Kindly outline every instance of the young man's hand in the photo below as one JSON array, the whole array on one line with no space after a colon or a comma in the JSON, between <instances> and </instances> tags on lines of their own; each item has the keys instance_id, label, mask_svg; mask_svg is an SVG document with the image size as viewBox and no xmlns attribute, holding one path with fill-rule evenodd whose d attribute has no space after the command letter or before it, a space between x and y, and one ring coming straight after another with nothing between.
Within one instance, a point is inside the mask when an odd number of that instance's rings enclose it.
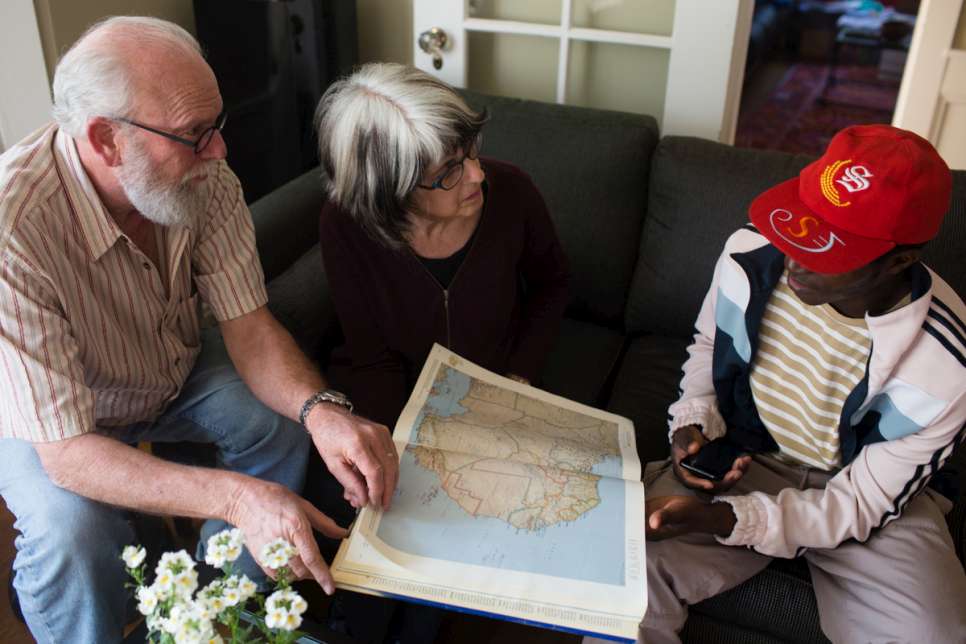
<instances>
[{"instance_id":1,"label":"young man's hand","mask_svg":"<svg viewBox=\"0 0 966 644\"><path fill-rule=\"evenodd\" d=\"M645 500L645 535L648 540L656 541L692 533L705 533L725 537L730 535L737 520L729 503L705 503L694 497L684 495L659 497Z\"/></svg>"},{"instance_id":2,"label":"young man's hand","mask_svg":"<svg viewBox=\"0 0 966 644\"><path fill-rule=\"evenodd\" d=\"M731 469L725 475L721 481L714 481L700 477L681 467L681 461L688 456L697 454L708 442L697 425L688 425L679 428L674 432L671 447L674 474L680 482L688 488L713 494L723 494L732 488L741 478L747 470L751 462L751 456L741 456L735 459Z\"/></svg>"}]
</instances>

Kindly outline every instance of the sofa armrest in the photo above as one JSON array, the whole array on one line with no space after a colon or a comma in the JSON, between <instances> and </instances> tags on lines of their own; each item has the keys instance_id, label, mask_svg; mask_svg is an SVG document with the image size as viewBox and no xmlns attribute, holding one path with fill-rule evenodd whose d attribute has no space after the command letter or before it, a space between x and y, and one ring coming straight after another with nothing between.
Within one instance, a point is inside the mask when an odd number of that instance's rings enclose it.
<instances>
[{"instance_id":1,"label":"sofa armrest","mask_svg":"<svg viewBox=\"0 0 966 644\"><path fill-rule=\"evenodd\" d=\"M949 514L947 516L947 520L957 555L966 570L966 499L961 497Z\"/></svg>"},{"instance_id":2,"label":"sofa armrest","mask_svg":"<svg viewBox=\"0 0 966 644\"><path fill-rule=\"evenodd\" d=\"M958 488L953 508L947 515L947 521L956 553L966 569L966 443L962 443L953 454L943 469L949 469L951 474L955 475L956 481L953 485L953 489Z\"/></svg>"}]
</instances>

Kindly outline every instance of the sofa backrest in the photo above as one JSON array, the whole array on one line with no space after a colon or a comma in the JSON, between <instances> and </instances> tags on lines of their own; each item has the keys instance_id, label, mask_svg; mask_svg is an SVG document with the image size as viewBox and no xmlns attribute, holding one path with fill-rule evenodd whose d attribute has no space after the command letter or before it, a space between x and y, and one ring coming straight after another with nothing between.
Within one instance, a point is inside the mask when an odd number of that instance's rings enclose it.
<instances>
[{"instance_id":1,"label":"sofa backrest","mask_svg":"<svg viewBox=\"0 0 966 644\"><path fill-rule=\"evenodd\" d=\"M569 316L617 328L621 328L626 299L638 251L638 241L646 208L648 172L652 154L658 140L658 129L654 118L647 116L491 96L465 91L464 96L475 109L488 108L491 120L484 129L483 155L512 162L531 176L543 195L570 263L573 276Z\"/></svg>"},{"instance_id":2,"label":"sofa backrest","mask_svg":"<svg viewBox=\"0 0 966 644\"><path fill-rule=\"evenodd\" d=\"M795 176L813 158L778 152L737 148L691 137L664 137L653 155L650 178L648 212L641 238L640 254L628 300L626 326L629 333L649 332L688 338L693 332L693 324L710 281L716 259L730 233L748 222L747 209L754 197L773 185ZM925 263L935 270L963 297L966 292L966 171L955 171L952 205L938 237L927 245L923 255Z\"/></svg>"},{"instance_id":3,"label":"sofa backrest","mask_svg":"<svg viewBox=\"0 0 966 644\"><path fill-rule=\"evenodd\" d=\"M662 139L653 156L650 178L648 212L640 242L640 252L628 301L626 323L628 333L651 332L686 338L693 333L693 325L713 272L714 265L726 239L736 229L748 222L747 208L752 199L768 187L794 176L812 159L778 152L737 148L697 138L672 136Z\"/></svg>"},{"instance_id":4,"label":"sofa backrest","mask_svg":"<svg viewBox=\"0 0 966 644\"><path fill-rule=\"evenodd\" d=\"M929 242L923 252L923 261L943 278L962 298L966 299L966 170L953 171L953 191L950 209L945 218L940 232L935 239Z\"/></svg>"},{"instance_id":5,"label":"sofa backrest","mask_svg":"<svg viewBox=\"0 0 966 644\"><path fill-rule=\"evenodd\" d=\"M282 185L250 205L255 229L257 248L265 276L266 282L270 282L318 242L318 224L321 211L326 199L323 187L320 169L317 167Z\"/></svg>"}]
</instances>

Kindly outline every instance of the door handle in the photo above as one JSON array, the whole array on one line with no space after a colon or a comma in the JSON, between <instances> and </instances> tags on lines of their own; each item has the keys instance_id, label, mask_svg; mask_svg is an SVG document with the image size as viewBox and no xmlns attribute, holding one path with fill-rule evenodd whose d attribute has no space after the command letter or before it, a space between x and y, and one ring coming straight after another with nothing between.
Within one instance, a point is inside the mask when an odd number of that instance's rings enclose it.
<instances>
[{"instance_id":1,"label":"door handle","mask_svg":"<svg viewBox=\"0 0 966 644\"><path fill-rule=\"evenodd\" d=\"M446 47L448 40L446 32L442 29L438 27L433 27L420 33L418 40L419 47L423 52L432 55L433 65L436 70L442 69L443 61L442 52Z\"/></svg>"}]
</instances>

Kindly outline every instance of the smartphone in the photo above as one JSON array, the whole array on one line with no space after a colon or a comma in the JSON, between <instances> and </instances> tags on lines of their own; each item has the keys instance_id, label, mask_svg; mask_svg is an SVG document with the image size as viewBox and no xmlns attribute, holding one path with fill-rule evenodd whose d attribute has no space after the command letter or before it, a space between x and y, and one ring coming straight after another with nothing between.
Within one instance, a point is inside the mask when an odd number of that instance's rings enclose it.
<instances>
[{"instance_id":1,"label":"smartphone","mask_svg":"<svg viewBox=\"0 0 966 644\"><path fill-rule=\"evenodd\" d=\"M737 445L731 442L726 437L722 437L705 444L697 454L686 456L680 463L684 469L700 477L715 481L721 481L725 474L730 471L735 460L743 454L743 450Z\"/></svg>"}]
</instances>

